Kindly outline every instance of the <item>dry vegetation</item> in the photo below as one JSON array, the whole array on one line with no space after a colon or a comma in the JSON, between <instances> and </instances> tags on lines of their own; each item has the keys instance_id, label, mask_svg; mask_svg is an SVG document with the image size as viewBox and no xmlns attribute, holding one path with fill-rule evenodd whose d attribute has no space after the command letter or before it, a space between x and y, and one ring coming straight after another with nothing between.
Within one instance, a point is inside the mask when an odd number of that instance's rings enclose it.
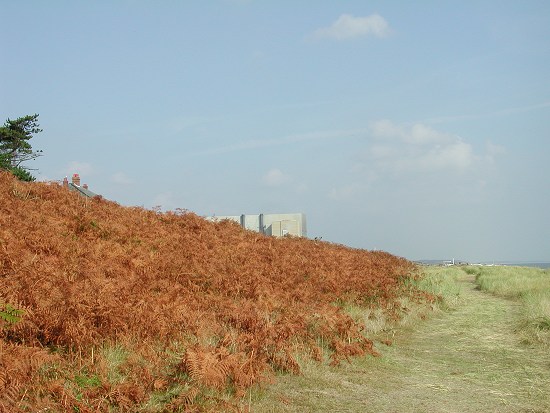
<instances>
[{"instance_id":1,"label":"dry vegetation","mask_svg":"<svg viewBox=\"0 0 550 413\"><path fill-rule=\"evenodd\" d=\"M422 297L409 282L416 270L410 262L383 252L370 252L298 238L276 239L245 231L231 222L212 223L185 211L161 213L140 208L126 208L102 199L85 199L54 184L22 183L5 173L0 173L0 312L0 381L0 412L86 412L246 410L243 394L253 385L269 380L275 371L299 373L300 368L295 358L297 350L317 361L328 356L332 365L355 355L376 354L373 344L365 335L361 326L342 310L342 303L383 308L393 317L400 315L399 296Z\"/></svg>"},{"instance_id":2,"label":"dry vegetation","mask_svg":"<svg viewBox=\"0 0 550 413\"><path fill-rule=\"evenodd\" d=\"M432 305L416 305L420 313L414 309L395 325L392 346L386 346L378 342L384 338L371 335L383 356L378 358L357 358L335 369L309 360L301 360L302 374L298 376L284 375L267 389L258 389L252 396L252 411L259 413L355 412L376 413L447 413L451 412L470 413L535 413L550 412L550 353L545 345L526 344L518 327L524 318L523 303L480 291L467 267L425 267L426 276L419 283L442 298L436 311L429 311ZM512 273L520 277L530 273L533 269L515 268ZM491 273L499 271L484 267Z\"/></svg>"}]
</instances>

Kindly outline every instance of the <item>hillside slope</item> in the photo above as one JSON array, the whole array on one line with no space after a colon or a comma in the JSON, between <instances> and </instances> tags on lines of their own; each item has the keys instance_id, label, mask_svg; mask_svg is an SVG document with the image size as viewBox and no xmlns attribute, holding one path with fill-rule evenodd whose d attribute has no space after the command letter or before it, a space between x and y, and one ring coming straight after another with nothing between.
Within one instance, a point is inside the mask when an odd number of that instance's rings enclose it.
<instances>
[{"instance_id":1,"label":"hillside slope","mask_svg":"<svg viewBox=\"0 0 550 413\"><path fill-rule=\"evenodd\" d=\"M270 372L277 370L299 373L299 367L292 353L298 349L320 360L323 353L329 353L333 364L353 355L376 354L371 342L361 332L361 328L335 304L348 302L391 309L400 295L413 294L407 282L415 270L412 263L384 252L371 252L299 238L275 239L244 230L232 222L211 223L187 211L166 214L139 208L129 208L101 199L85 199L54 184L18 182L10 174L0 173L0 311L0 389L0 410L14 412L47 409L54 411L187 411L238 408L238 400L250 386L270 377ZM13 307L24 311L19 321L11 323L7 315Z\"/></svg>"}]
</instances>

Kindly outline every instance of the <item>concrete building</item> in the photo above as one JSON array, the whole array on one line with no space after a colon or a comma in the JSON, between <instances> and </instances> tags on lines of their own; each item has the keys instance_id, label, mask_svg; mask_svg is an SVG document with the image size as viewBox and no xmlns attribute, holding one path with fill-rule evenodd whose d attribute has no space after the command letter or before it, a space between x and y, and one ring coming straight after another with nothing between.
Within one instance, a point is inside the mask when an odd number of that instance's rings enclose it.
<instances>
[{"instance_id":1,"label":"concrete building","mask_svg":"<svg viewBox=\"0 0 550 413\"><path fill-rule=\"evenodd\" d=\"M221 216L207 217L206 219L217 222L224 220L229 220L237 222L243 228L271 236L280 237L287 235L307 237L306 218L304 213L290 213L288 214L245 214L234 216Z\"/></svg>"}]
</instances>

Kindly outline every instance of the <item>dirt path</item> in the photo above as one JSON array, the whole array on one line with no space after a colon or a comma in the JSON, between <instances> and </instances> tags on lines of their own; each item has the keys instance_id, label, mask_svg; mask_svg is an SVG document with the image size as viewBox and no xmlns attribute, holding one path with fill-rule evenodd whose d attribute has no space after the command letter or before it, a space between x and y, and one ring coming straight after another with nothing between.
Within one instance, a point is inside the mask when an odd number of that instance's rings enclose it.
<instances>
[{"instance_id":1,"label":"dirt path","mask_svg":"<svg viewBox=\"0 0 550 413\"><path fill-rule=\"evenodd\" d=\"M520 308L513 302L494 297L476 290L473 278L461 279L463 304L456 310L422 322L412 332L399 335L392 347L379 347L384 357L377 359L371 358L337 369L307 364L302 377L284 376L266 397L251 406L253 412L451 412L455 413L480 412L550 412L550 353L542 349L525 347L514 332Z\"/></svg>"}]
</instances>

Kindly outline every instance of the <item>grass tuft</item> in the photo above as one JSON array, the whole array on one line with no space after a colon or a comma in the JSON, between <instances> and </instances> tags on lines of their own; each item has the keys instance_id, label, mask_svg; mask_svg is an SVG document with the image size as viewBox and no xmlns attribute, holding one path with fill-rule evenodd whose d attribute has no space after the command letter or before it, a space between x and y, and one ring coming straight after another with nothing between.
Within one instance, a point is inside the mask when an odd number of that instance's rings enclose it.
<instances>
[{"instance_id":1,"label":"grass tuft","mask_svg":"<svg viewBox=\"0 0 550 413\"><path fill-rule=\"evenodd\" d=\"M518 331L523 338L524 342L531 344L538 343L550 347L550 271L537 268L495 266L497 267L477 267L476 281L480 289L502 297L519 301L522 306L522 316L518 325Z\"/></svg>"},{"instance_id":2,"label":"grass tuft","mask_svg":"<svg viewBox=\"0 0 550 413\"><path fill-rule=\"evenodd\" d=\"M457 281L465 277L464 271L459 267L444 267L426 266L422 268L423 270L422 275L416 282L417 287L421 290L438 297L433 309L447 310L451 310L457 307L462 303L461 298L463 291L463 285Z\"/></svg>"}]
</instances>

